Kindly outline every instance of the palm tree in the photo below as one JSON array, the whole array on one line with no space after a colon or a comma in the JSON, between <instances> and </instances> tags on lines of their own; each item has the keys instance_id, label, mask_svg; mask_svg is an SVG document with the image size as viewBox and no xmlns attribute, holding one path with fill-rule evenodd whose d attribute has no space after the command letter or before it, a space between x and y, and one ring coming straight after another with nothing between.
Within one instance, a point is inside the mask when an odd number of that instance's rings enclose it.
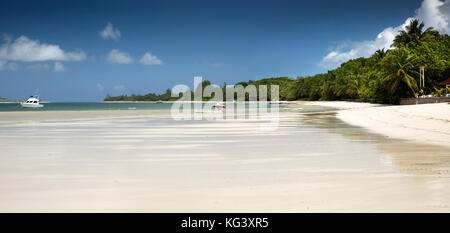
<instances>
[{"instance_id":1,"label":"palm tree","mask_svg":"<svg viewBox=\"0 0 450 233\"><path fill-rule=\"evenodd\" d=\"M417 19L411 19L409 25L405 26L405 30L399 30L399 34L395 37L393 44L390 46L395 47L399 47L402 45L406 45L411 42L413 42L417 44L420 44L422 40L423 42L429 35L430 37L434 29L431 27L427 28L424 32L423 30L424 28L424 24L422 21L419 25L419 20Z\"/></svg>"},{"instance_id":2,"label":"palm tree","mask_svg":"<svg viewBox=\"0 0 450 233\"><path fill-rule=\"evenodd\" d=\"M352 79L348 81L348 86L346 92L346 94L354 98L359 96L360 92L359 86L360 86L358 79Z\"/></svg>"},{"instance_id":3,"label":"palm tree","mask_svg":"<svg viewBox=\"0 0 450 233\"><path fill-rule=\"evenodd\" d=\"M402 84L407 86L411 91L413 96L414 96L418 88L416 80L412 75L413 73L416 77L418 72L417 73L413 64L416 57L408 52L409 51L401 47L400 49L393 50L382 60L382 64L384 76L382 80L383 84L387 85L391 93L391 94L395 94L401 88Z\"/></svg>"},{"instance_id":4,"label":"palm tree","mask_svg":"<svg viewBox=\"0 0 450 233\"><path fill-rule=\"evenodd\" d=\"M375 56L379 59L377 60L381 60L387 53L387 49L386 51L383 47L383 49L379 49L375 52Z\"/></svg>"}]
</instances>

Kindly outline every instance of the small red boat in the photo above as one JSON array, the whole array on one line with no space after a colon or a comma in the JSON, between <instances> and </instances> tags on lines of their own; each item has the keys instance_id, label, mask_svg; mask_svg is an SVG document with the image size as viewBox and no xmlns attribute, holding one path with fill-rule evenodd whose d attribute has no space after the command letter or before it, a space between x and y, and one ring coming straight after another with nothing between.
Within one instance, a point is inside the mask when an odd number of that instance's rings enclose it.
<instances>
[{"instance_id":1,"label":"small red boat","mask_svg":"<svg viewBox=\"0 0 450 233\"><path fill-rule=\"evenodd\" d=\"M226 108L225 104L223 102L220 102L216 103L214 106L213 104L213 108L224 109Z\"/></svg>"}]
</instances>

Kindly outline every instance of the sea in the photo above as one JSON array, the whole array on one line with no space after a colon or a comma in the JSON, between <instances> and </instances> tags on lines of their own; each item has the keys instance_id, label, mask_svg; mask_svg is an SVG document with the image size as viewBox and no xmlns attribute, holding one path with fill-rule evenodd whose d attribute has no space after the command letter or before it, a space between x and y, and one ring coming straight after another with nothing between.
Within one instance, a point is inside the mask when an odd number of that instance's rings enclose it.
<instances>
[{"instance_id":1,"label":"sea","mask_svg":"<svg viewBox=\"0 0 450 233\"><path fill-rule=\"evenodd\" d=\"M48 103L42 102L40 103L44 106L40 108L25 108L21 107L20 103L0 103L0 112L43 111L90 111L113 110L167 110L171 109L173 103L163 102L164 103L152 102L54 102ZM279 106L281 111L297 110L310 111L322 111L330 108L326 108L315 106L303 106L299 107L298 105L280 104ZM269 105L260 103L258 104L245 104L246 108L258 106L261 107L269 107ZM205 102L203 106L206 104ZM193 109L193 103L192 106Z\"/></svg>"},{"instance_id":2,"label":"sea","mask_svg":"<svg viewBox=\"0 0 450 233\"><path fill-rule=\"evenodd\" d=\"M40 103L45 106L38 108L25 108L21 107L20 103L0 103L0 112L21 111L87 111L110 110L159 110L170 109L172 103L141 102L122 102L118 103L104 102L53 102L51 103Z\"/></svg>"}]
</instances>

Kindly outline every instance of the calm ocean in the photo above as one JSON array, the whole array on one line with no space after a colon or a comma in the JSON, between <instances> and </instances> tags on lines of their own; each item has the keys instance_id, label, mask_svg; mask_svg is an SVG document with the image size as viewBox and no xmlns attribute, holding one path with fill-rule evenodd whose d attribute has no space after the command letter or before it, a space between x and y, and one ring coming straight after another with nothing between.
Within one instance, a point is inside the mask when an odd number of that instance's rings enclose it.
<instances>
[{"instance_id":1,"label":"calm ocean","mask_svg":"<svg viewBox=\"0 0 450 233\"><path fill-rule=\"evenodd\" d=\"M53 103L41 103L45 107L37 108L24 108L18 103L0 103L0 112L29 111L84 111L119 110L170 110L173 103L140 102L55 102ZM331 108L322 107L318 106L298 105L283 104L279 105L280 111L300 110L303 112L315 112L319 111L330 110ZM246 108L256 107L257 105L253 103L251 104L245 103ZM262 105L262 103L259 103L259 107L269 107L269 105ZM193 103L191 108L194 108ZM228 103L228 105L232 103Z\"/></svg>"},{"instance_id":2,"label":"calm ocean","mask_svg":"<svg viewBox=\"0 0 450 233\"><path fill-rule=\"evenodd\" d=\"M45 106L41 108L22 108L19 103L0 103L0 112L19 111L70 111L103 110L159 110L170 109L172 103L148 103L150 102L142 103L128 103L130 102L122 103L94 102L65 102L58 103L41 103Z\"/></svg>"}]
</instances>

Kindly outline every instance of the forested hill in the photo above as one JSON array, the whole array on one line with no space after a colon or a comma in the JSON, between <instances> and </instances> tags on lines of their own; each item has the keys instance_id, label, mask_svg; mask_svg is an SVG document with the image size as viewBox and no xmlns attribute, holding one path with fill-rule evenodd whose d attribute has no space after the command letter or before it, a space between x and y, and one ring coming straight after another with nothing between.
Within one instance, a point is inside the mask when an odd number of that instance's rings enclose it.
<instances>
[{"instance_id":1,"label":"forested hill","mask_svg":"<svg viewBox=\"0 0 450 233\"><path fill-rule=\"evenodd\" d=\"M439 33L431 28L424 29L424 24L413 19L404 31L400 31L389 50L378 50L371 56L367 58L359 58L347 61L337 68L326 73L292 79L286 77L262 79L262 80L236 83L245 86L249 84L260 85L280 85L280 100L297 100L302 99L317 100L363 99L375 102L398 103L400 98L413 97L423 94L441 95L445 88L437 84L450 77L450 37ZM161 95L150 94L136 98L137 95L117 97L108 97L104 100L169 100L170 89L165 94ZM419 66L425 66L425 88L419 89Z\"/></svg>"}]
</instances>

